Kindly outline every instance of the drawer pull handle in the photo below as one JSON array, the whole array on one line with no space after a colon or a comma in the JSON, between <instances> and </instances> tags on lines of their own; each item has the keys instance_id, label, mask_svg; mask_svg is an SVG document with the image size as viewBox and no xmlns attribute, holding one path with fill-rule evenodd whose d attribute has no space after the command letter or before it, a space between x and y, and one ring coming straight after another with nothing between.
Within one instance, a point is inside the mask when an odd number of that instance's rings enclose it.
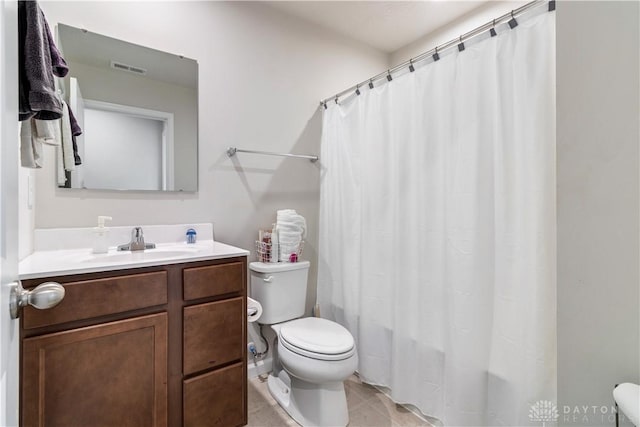
<instances>
[{"instance_id":1,"label":"drawer pull handle","mask_svg":"<svg viewBox=\"0 0 640 427\"><path fill-rule=\"evenodd\" d=\"M270 275L270 276L265 277L264 276L263 281L268 282L272 282L274 278L274 277Z\"/></svg>"}]
</instances>

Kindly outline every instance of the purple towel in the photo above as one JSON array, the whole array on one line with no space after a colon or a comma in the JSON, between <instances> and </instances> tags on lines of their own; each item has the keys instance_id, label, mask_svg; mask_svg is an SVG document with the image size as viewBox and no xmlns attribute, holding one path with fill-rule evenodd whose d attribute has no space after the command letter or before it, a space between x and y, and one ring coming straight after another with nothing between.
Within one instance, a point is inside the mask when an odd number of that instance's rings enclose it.
<instances>
[{"instance_id":1,"label":"purple towel","mask_svg":"<svg viewBox=\"0 0 640 427\"><path fill-rule=\"evenodd\" d=\"M72 134L73 150L75 165L82 165L82 160L79 154L77 144L76 137L82 135L82 130L77 121L73 113L72 109L68 106L69 115L70 121L70 125Z\"/></svg>"},{"instance_id":2,"label":"purple towel","mask_svg":"<svg viewBox=\"0 0 640 427\"><path fill-rule=\"evenodd\" d=\"M70 124L73 137L74 136L78 136L82 134L82 130L77 121L71 108L69 106L68 108L70 119Z\"/></svg>"},{"instance_id":3,"label":"purple towel","mask_svg":"<svg viewBox=\"0 0 640 427\"><path fill-rule=\"evenodd\" d=\"M54 75L63 76L69 71L52 38L45 18L36 1L18 1L19 43L19 120L25 120L34 117L43 120L54 120L62 117L62 100L56 91Z\"/></svg>"},{"instance_id":4,"label":"purple towel","mask_svg":"<svg viewBox=\"0 0 640 427\"><path fill-rule=\"evenodd\" d=\"M73 154L74 158L74 164L77 166L82 164L82 160L79 154L78 149L76 138L76 135L72 135Z\"/></svg>"},{"instance_id":5,"label":"purple towel","mask_svg":"<svg viewBox=\"0 0 640 427\"><path fill-rule=\"evenodd\" d=\"M41 12L42 16L42 21L44 25L47 36L51 59L52 73L56 76L61 78L65 77L69 73L69 69L65 60L55 44L51 31L45 16L43 12Z\"/></svg>"}]
</instances>

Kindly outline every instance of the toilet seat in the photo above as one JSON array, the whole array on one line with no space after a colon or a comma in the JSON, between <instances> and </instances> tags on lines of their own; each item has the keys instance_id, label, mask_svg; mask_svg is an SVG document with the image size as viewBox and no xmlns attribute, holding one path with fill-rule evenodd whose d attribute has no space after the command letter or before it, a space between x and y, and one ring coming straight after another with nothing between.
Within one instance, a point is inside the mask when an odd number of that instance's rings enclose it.
<instances>
[{"instance_id":1,"label":"toilet seat","mask_svg":"<svg viewBox=\"0 0 640 427\"><path fill-rule=\"evenodd\" d=\"M287 322L280 327L278 335L283 346L289 350L299 355L319 360L333 361L346 359L350 357L355 353L355 349L353 337L347 329L336 323L323 318L308 317Z\"/></svg>"}]
</instances>

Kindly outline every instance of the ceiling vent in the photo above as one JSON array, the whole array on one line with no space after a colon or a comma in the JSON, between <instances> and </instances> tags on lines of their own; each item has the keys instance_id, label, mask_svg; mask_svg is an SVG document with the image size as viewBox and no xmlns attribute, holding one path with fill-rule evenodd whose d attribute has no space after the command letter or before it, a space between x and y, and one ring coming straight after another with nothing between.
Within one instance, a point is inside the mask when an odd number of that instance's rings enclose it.
<instances>
[{"instance_id":1,"label":"ceiling vent","mask_svg":"<svg viewBox=\"0 0 640 427\"><path fill-rule=\"evenodd\" d=\"M140 75L145 75L147 74L147 70L143 68L130 65L115 61L112 60L110 63L112 69L129 72Z\"/></svg>"}]
</instances>

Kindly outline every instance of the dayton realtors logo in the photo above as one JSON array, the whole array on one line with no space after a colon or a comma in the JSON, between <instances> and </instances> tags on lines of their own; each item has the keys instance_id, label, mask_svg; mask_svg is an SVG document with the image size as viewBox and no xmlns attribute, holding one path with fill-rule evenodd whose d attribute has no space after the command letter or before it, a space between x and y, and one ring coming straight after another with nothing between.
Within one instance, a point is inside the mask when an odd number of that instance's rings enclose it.
<instances>
[{"instance_id":1,"label":"dayton realtors logo","mask_svg":"<svg viewBox=\"0 0 640 427\"><path fill-rule=\"evenodd\" d=\"M544 400L540 400L531 406L529 412L529 419L533 422L542 422L542 427L546 427L546 422L555 422L559 418L559 414L556 406L553 402Z\"/></svg>"},{"instance_id":2,"label":"dayton realtors logo","mask_svg":"<svg viewBox=\"0 0 640 427\"><path fill-rule=\"evenodd\" d=\"M615 406L591 405L584 405L568 406L566 405L562 407L562 418L563 424L594 425L610 425L615 422L616 414L616 410ZM619 423L627 422L623 413L619 413Z\"/></svg>"}]
</instances>

